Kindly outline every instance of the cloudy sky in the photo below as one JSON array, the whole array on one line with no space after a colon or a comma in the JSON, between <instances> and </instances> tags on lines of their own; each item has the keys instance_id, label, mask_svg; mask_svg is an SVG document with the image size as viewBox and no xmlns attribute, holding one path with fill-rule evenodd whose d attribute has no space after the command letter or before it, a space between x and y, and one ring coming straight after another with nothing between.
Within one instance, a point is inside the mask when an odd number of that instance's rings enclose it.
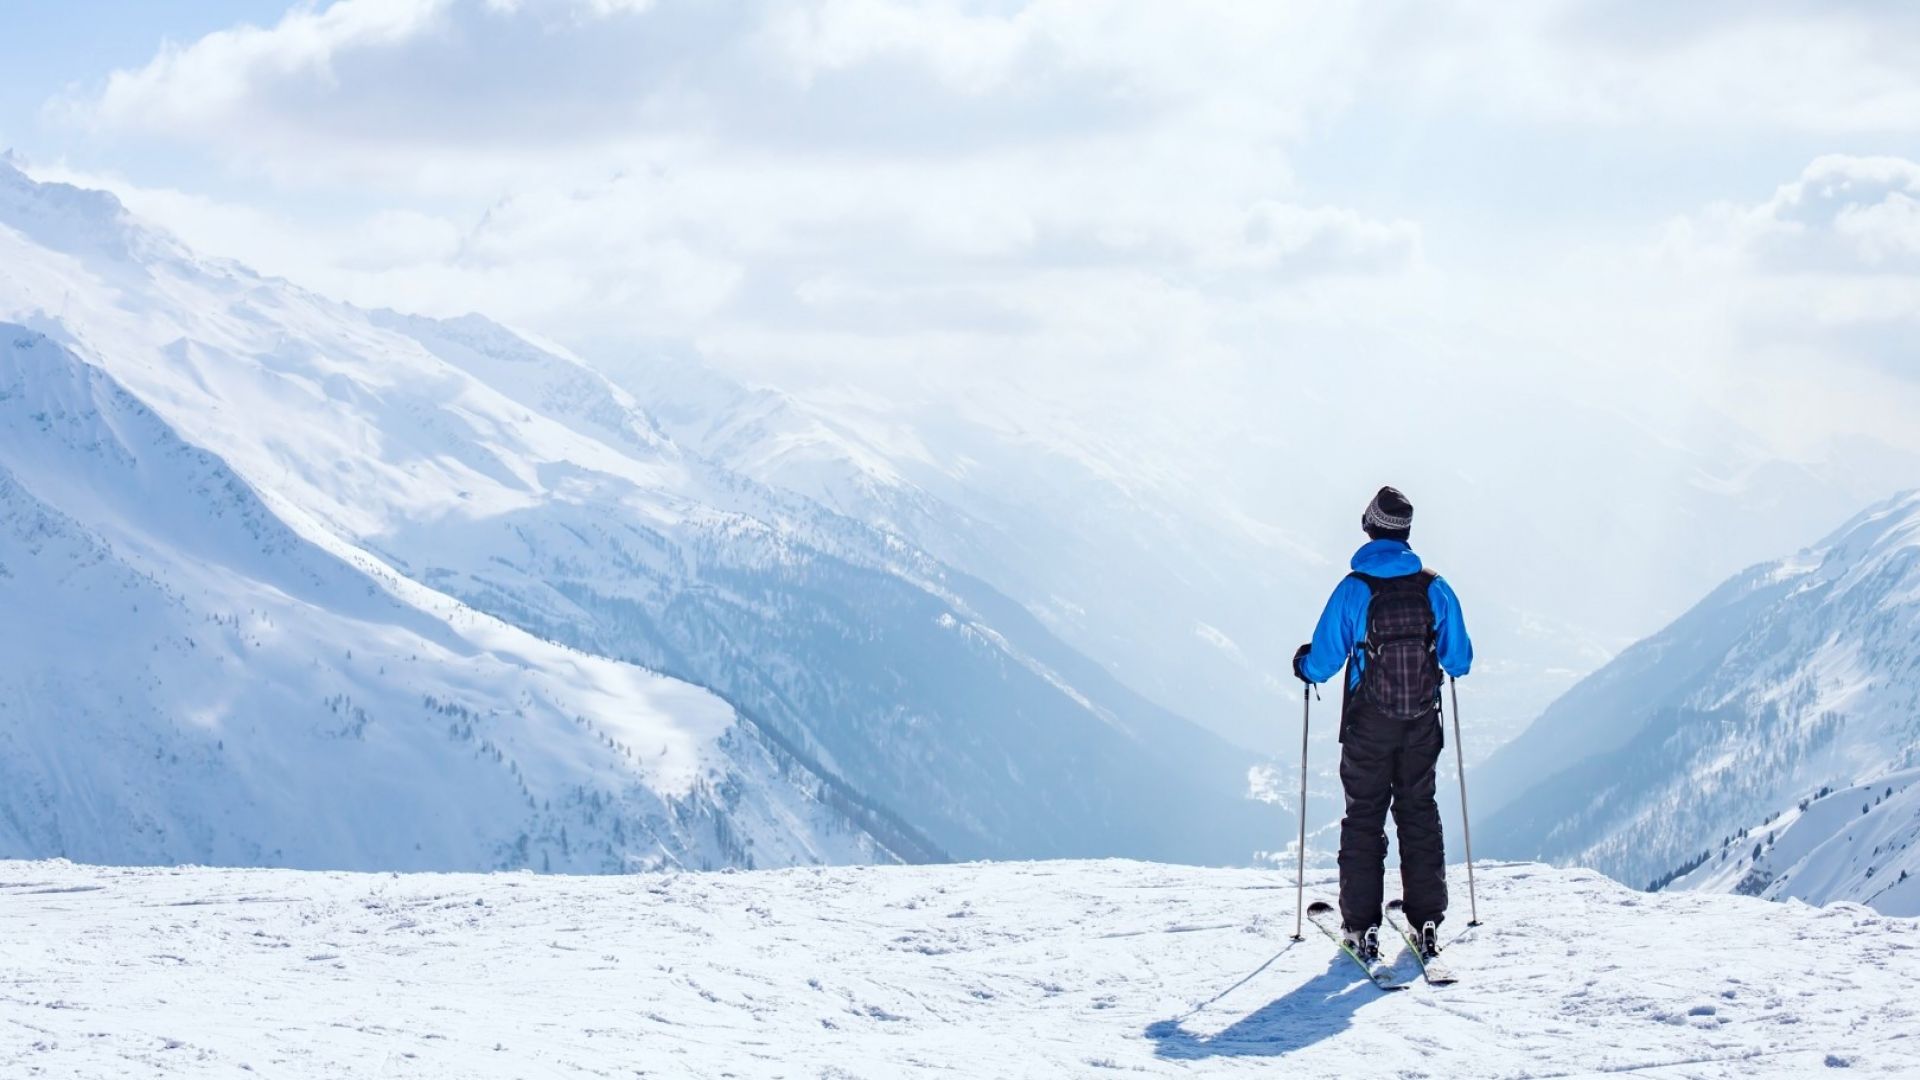
<instances>
[{"instance_id":1,"label":"cloudy sky","mask_svg":"<svg viewBox=\"0 0 1920 1080\"><path fill-rule=\"evenodd\" d=\"M9 4L0 136L37 175L108 187L195 245L355 302L447 315L476 309L598 355L680 350L779 384L951 385L1006 376L1054 394L1128 394L1178 414L1211 415L1222 401L1327 404L1326 370L1443 373L1440 395L1518 386L1635 403L1680 426L1704 409L1729 410L1782 453L1817 455L1836 437L1863 436L1913 448L1920 239L1920 8L1868 0L1704 0L1698 3L1194 3L586 0L231 0L185 5L83 0Z\"/></svg>"},{"instance_id":2,"label":"cloudy sky","mask_svg":"<svg viewBox=\"0 0 1920 1080\"><path fill-rule=\"evenodd\" d=\"M0 95L0 137L41 173L107 184L197 245L354 300L440 312L481 309L580 344L679 341L739 366L1008 358L1059 365L1258 364L1276 325L1377 315L1504 324L1514 350L1545 340L1603 341L1618 363L1651 352L1754 363L1755 334L1782 357L1812 349L1871 373L1903 375L1920 257L1920 9L1879 2L1532 3L1191 3L579 0L360 0L171 4L89 0L8 5L10 71Z\"/></svg>"},{"instance_id":3,"label":"cloudy sky","mask_svg":"<svg viewBox=\"0 0 1920 1080\"><path fill-rule=\"evenodd\" d=\"M1255 580L1274 560L1343 558L1364 496L1385 480L1414 492L1429 549L1499 622L1489 650L1565 676L1663 624L1730 572L1817 539L1869 501L1920 481L1920 6L1875 0L1209 2L756 0L13 0L0 15L0 141L32 175L107 188L196 247L359 304L450 316L475 310L554 340L609 368L666 354L694 357L920 439L940 423L974 424L944 446L953 461L1001 457L992 485L1021 484L1049 460L1103 479L1209 540L1223 580ZM1251 622L1306 623L1307 599L1260 596ZM1120 544L1128 526L1061 508L1062 523L1100 520ZM1516 721L1558 681L1516 697ZM1115 505L1093 482L1085 506Z\"/></svg>"}]
</instances>

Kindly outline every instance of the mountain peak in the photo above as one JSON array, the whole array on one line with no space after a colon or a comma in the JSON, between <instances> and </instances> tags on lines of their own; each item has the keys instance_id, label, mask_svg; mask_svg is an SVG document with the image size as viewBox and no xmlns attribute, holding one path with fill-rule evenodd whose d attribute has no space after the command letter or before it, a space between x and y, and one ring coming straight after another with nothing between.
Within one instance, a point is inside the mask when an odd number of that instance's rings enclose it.
<instances>
[{"instance_id":1,"label":"mountain peak","mask_svg":"<svg viewBox=\"0 0 1920 1080\"><path fill-rule=\"evenodd\" d=\"M0 187L32 196L46 207L95 215L105 218L120 219L130 216L124 204L112 193L98 189L82 187L62 181L42 180L33 176L25 159L13 149L0 152Z\"/></svg>"},{"instance_id":2,"label":"mountain peak","mask_svg":"<svg viewBox=\"0 0 1920 1080\"><path fill-rule=\"evenodd\" d=\"M1820 547L1832 553L1849 554L1881 549L1905 547L1920 543L1920 488L1897 494L1862 511L1828 538Z\"/></svg>"},{"instance_id":3,"label":"mountain peak","mask_svg":"<svg viewBox=\"0 0 1920 1080\"><path fill-rule=\"evenodd\" d=\"M83 259L102 256L114 261L147 262L156 259L190 259L185 247L163 230L135 217L118 197L108 191L33 177L20 155L10 151L0 162L0 226L15 230L42 247Z\"/></svg>"}]
</instances>

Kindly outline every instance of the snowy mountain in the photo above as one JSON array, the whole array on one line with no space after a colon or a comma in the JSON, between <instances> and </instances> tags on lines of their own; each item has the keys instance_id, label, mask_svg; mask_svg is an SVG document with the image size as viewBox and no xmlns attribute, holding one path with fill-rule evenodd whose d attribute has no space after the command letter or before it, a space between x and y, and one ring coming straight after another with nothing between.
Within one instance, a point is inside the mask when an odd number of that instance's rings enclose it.
<instances>
[{"instance_id":1,"label":"snowy mountain","mask_svg":"<svg viewBox=\"0 0 1920 1080\"><path fill-rule=\"evenodd\" d=\"M1286 528L1242 519L1234 511L1191 505L1183 497L1201 486L1174 464L1005 387L955 400L908 400L841 390L822 398L744 384L709 366L681 356L595 361L611 378L645 400L673 438L730 468L904 539L1017 599L1051 631L1150 699L1173 706L1248 747L1267 748L1287 743L1274 714L1294 690L1285 662L1302 630L1274 613L1291 609L1310 625L1310 605L1325 598L1329 563Z\"/></svg>"},{"instance_id":2,"label":"snowy mountain","mask_svg":"<svg viewBox=\"0 0 1920 1080\"><path fill-rule=\"evenodd\" d=\"M0 323L0 606L8 612L0 636L0 851L55 852L104 863L173 862L360 868L536 867L585 871L851 861L927 856L908 842L890 851L833 805L839 796L700 688L540 641L398 576L350 547L292 529L219 459L193 446L107 374L33 331Z\"/></svg>"},{"instance_id":3,"label":"snowy mountain","mask_svg":"<svg viewBox=\"0 0 1920 1080\"><path fill-rule=\"evenodd\" d=\"M1489 852L1590 865L1634 884L1726 887L1766 896L1865 902L1892 913L1920 914L1920 791L1912 786L1920 756L1920 492L1876 505L1813 548L1737 575L1663 632L1633 647L1565 696L1483 770L1490 814L1482 825Z\"/></svg>"},{"instance_id":4,"label":"snowy mountain","mask_svg":"<svg viewBox=\"0 0 1920 1080\"><path fill-rule=\"evenodd\" d=\"M1 1072L9 1076L346 1076L468 1079L566 1075L884 1080L913 1077L1582 1077L1799 1078L1824 1075L1911 1076L1920 972L1920 925L1844 903L1820 909L1727 896L1639 894L1594 873L1521 864L1480 867L1482 927L1442 929L1459 984L1381 993L1315 932L1294 944L1291 882L1274 873L1107 861L793 870L614 878L551 875L325 874L278 870L106 869L53 862L0 864ZM1312 895L1328 895L1331 874L1311 879Z\"/></svg>"},{"instance_id":5,"label":"snowy mountain","mask_svg":"<svg viewBox=\"0 0 1920 1080\"><path fill-rule=\"evenodd\" d=\"M728 796L786 806L785 786L833 809L794 807L792 843L754 863L850 858L862 852L925 856L1132 854L1213 862L1243 862L1281 830L1273 809L1246 798L1251 757L1146 701L1048 632L1023 606L891 535L684 451L633 396L564 353L477 318L436 321L350 308L227 263L208 262L130 216L108 195L33 180L0 164L0 315L46 338L230 477L233 498L252 497L280 526L399 596L429 595L459 630L481 616L557 644L524 665L566 684L581 654L643 667L709 690L732 707L742 760L709 780ZM32 479L42 459L75 452L22 442L17 477L48 509L101 536L105 527L68 505L85 493ZM142 569L162 591L192 592L175 574L209 561L186 533ZM502 708L525 694L481 680L459 707ZM815 842L838 813L868 835L837 851ZM81 853L49 832L24 831L20 853ZM444 702L425 679L391 678L396 699ZM260 860L313 866L321 856L267 843ZM309 694L295 716L316 725L338 687ZM219 681L242 683L276 668L243 662L240 651ZM9 438L31 441L38 421L33 410L14 414ZM150 629L122 626L122 651L145 646ZM43 703L30 722L61 725L72 717ZM496 865L443 851L427 865ZM316 621L339 614L328 595L310 599ZM251 609L220 600L206 613L226 619ZM119 624L75 622L95 634Z\"/></svg>"},{"instance_id":6,"label":"snowy mountain","mask_svg":"<svg viewBox=\"0 0 1920 1080\"><path fill-rule=\"evenodd\" d=\"M1698 863L1661 887L1665 889L1731 892L1777 900L1798 899L1821 904L1837 898L1855 898L1891 915L1920 916L1920 865L1915 865L1920 837L1920 770L1908 769L1837 791L1824 788L1700 854Z\"/></svg>"}]
</instances>

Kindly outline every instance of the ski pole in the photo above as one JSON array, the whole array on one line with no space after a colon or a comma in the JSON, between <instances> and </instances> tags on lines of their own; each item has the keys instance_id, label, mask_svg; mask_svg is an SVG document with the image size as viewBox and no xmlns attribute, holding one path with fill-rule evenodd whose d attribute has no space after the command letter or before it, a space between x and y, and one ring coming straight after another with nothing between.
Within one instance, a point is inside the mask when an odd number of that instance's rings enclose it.
<instances>
[{"instance_id":1,"label":"ski pole","mask_svg":"<svg viewBox=\"0 0 1920 1080\"><path fill-rule=\"evenodd\" d=\"M1297 852L1296 893L1296 932L1292 939L1297 942L1303 940L1303 914L1305 842L1306 836L1306 809L1308 766L1308 735L1310 719L1311 685L1303 683L1303 709L1301 787L1300 801L1298 805L1299 837Z\"/></svg>"},{"instance_id":2,"label":"ski pole","mask_svg":"<svg viewBox=\"0 0 1920 1080\"><path fill-rule=\"evenodd\" d=\"M1461 795L1463 837L1465 845L1469 883L1470 917L1469 928L1480 925L1477 915L1477 898L1475 889L1470 824L1468 812L1467 789L1464 768L1464 757L1461 742L1457 680L1449 677L1449 686L1452 698L1455 739L1456 759Z\"/></svg>"}]
</instances>

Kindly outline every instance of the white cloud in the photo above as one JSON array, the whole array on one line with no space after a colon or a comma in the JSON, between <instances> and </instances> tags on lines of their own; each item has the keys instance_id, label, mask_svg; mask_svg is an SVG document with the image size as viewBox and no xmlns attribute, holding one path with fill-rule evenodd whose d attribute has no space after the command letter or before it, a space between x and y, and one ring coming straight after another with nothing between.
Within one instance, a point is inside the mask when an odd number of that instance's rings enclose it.
<instances>
[{"instance_id":1,"label":"white cloud","mask_svg":"<svg viewBox=\"0 0 1920 1080\"><path fill-rule=\"evenodd\" d=\"M1544 0L1520 5L1494 0L1456 0L1450 3L1405 6L1383 35L1391 55L1382 66L1386 84L1422 103L1459 102L1488 114L1546 122L1572 122L1647 130L1722 127L1831 134L1920 132L1920 71L1911 60L1920 49L1920 13L1869 0L1702 0L1689 4L1623 5L1596 0Z\"/></svg>"},{"instance_id":2,"label":"white cloud","mask_svg":"<svg viewBox=\"0 0 1920 1080\"><path fill-rule=\"evenodd\" d=\"M1835 221L1836 232L1854 241L1864 262L1873 266L1920 263L1920 201L1914 194L1890 193L1879 203L1862 208L1849 208Z\"/></svg>"},{"instance_id":3,"label":"white cloud","mask_svg":"<svg viewBox=\"0 0 1920 1080\"><path fill-rule=\"evenodd\" d=\"M1652 177L1677 147L1809 139L1829 150L1856 136L1920 131L1919 21L1870 6L1766 0L1629 11L1588 1L1256 4L805 0L714 5L682 0L345 0L296 8L273 27L210 34L63 102L62 111L122 143L202 156L246 205L117 184L130 203L208 248L354 300L449 314L477 308L588 348L671 339L755 374L848 370L1068 372L1135 379L1144 400L1258 401L1295 372L1357 362L1416 370L1442 355L1460 382L1504 391L1546 372L1583 395L1711 401L1744 369L1753 337L1788 320L1800 347L1860 351L1850 334L1909 305L1916 228L1913 190L1847 167L1851 193L1833 203L1813 170L1771 199L1710 209L1649 181L1624 219L1597 220L1590 208L1618 154ZM1780 176L1729 168L1712 190L1766 192Z\"/></svg>"},{"instance_id":4,"label":"white cloud","mask_svg":"<svg viewBox=\"0 0 1920 1080\"><path fill-rule=\"evenodd\" d=\"M1890 275L1920 277L1920 164L1902 158L1825 155L1811 162L1798 178L1779 186L1770 198L1751 205L1724 202L1675 222L1670 228L1670 247L1678 257L1753 273L1807 279L1825 279L1868 289L1872 283L1853 280L1863 276Z\"/></svg>"},{"instance_id":5,"label":"white cloud","mask_svg":"<svg viewBox=\"0 0 1920 1080\"><path fill-rule=\"evenodd\" d=\"M1246 260L1233 259L1229 265L1283 269L1302 263L1314 270L1346 269L1350 270L1389 269L1406 264L1418 251L1420 235L1416 224L1405 221L1374 221L1346 208L1308 207L1263 200L1248 213L1242 237Z\"/></svg>"},{"instance_id":6,"label":"white cloud","mask_svg":"<svg viewBox=\"0 0 1920 1080\"><path fill-rule=\"evenodd\" d=\"M185 47L166 42L156 57L141 70L113 72L97 99L86 103L66 102L68 111L103 127L125 129L149 128L210 137L235 134L230 124L259 117L254 105L266 86L299 82L322 88L338 86L335 57L355 50L392 48L416 38L447 11L450 0L341 0L321 8L295 7L271 30L250 26L212 33Z\"/></svg>"},{"instance_id":7,"label":"white cloud","mask_svg":"<svg viewBox=\"0 0 1920 1080\"><path fill-rule=\"evenodd\" d=\"M1746 0L1626 8L1581 0L1401 2L890 0L343 0L175 47L62 101L69 179L104 184L193 243L354 302L440 314L479 310L601 357L682 348L807 395L881 398L889 426L971 419L1145 489L1223 531L1299 536L1302 490L1393 481L1475 508L1483 521L1518 513L1513 493L1558 492L1576 512L1566 550L1606 560L1623 583L1595 601L1612 633L1636 626L1624 613L1677 600L1667 517L1690 482L1728 482L1780 452L1815 462L1857 435L1919 450L1920 380L1911 379L1917 291L1914 164L1884 155L1915 133L1920 21L1863 4ZM1879 484L1903 459L1863 455L1862 486ZM1330 552L1352 529L1337 522L1305 544ZM1755 558L1776 539L1740 537Z\"/></svg>"},{"instance_id":8,"label":"white cloud","mask_svg":"<svg viewBox=\"0 0 1920 1080\"><path fill-rule=\"evenodd\" d=\"M1769 252L1776 265L1836 265L1861 270L1889 270L1920 273L1920 164L1893 157L1865 158L1832 155L1813 162L1799 180L1782 187L1773 199L1752 211L1759 228L1786 249Z\"/></svg>"},{"instance_id":9,"label":"white cloud","mask_svg":"<svg viewBox=\"0 0 1920 1080\"><path fill-rule=\"evenodd\" d=\"M1920 163L1900 158L1827 155L1810 162L1798 177L1777 187L1771 196L1752 203L1723 202L1675 220L1665 232L1655 270L1695 309L1698 322L1721 327L1725 353L1743 377L1736 385L1743 406L1791 445L1806 446L1836 429L1910 447L1920 441L1912 419L1920 405L1920 243Z\"/></svg>"},{"instance_id":10,"label":"white cloud","mask_svg":"<svg viewBox=\"0 0 1920 1080\"><path fill-rule=\"evenodd\" d=\"M165 225L195 250L237 260L257 270L289 278L337 297L372 304L384 304L360 279L370 276L384 277L397 270L405 274L456 259L466 239L461 226L443 217L406 209L383 209L341 220L316 223L250 205L213 199L173 188L142 186L116 173L96 173L56 164L30 168L36 178L113 192L136 216Z\"/></svg>"},{"instance_id":11,"label":"white cloud","mask_svg":"<svg viewBox=\"0 0 1920 1080\"><path fill-rule=\"evenodd\" d=\"M877 61L905 59L933 73L943 84L965 95L985 95L1007 84L1021 55L1031 47L1034 15L1030 10L1005 19L980 18L948 5L930 5L916 11L879 0L830 0L817 6L798 5L773 14L766 29L767 36L803 87L827 72L844 71Z\"/></svg>"},{"instance_id":12,"label":"white cloud","mask_svg":"<svg viewBox=\"0 0 1920 1080\"><path fill-rule=\"evenodd\" d=\"M867 0L715 6L676 0L637 4L558 0L345 0L295 9L272 28L230 30L175 48L60 107L104 133L203 149L268 195L245 207L120 184L129 201L204 246L344 296L446 313L481 308L572 341L675 338L714 346L778 335L797 353L956 355L985 351L1011 362L1132 362L1137 349L1192 359L1232 355L1212 334L1260 275L1262 302L1323 275L1401 275L1419 260L1419 225L1301 196L1287 161L1290 143L1346 96L1365 23L1353 4L1251 6L1215 0L1185 6L1178 20L1152 5L901 3ZM366 210L350 220L302 221L314 202L340 197ZM1126 313L1087 311L1090 296L1126 305ZM1166 325L1140 327L1141 312L1161 312Z\"/></svg>"}]
</instances>

